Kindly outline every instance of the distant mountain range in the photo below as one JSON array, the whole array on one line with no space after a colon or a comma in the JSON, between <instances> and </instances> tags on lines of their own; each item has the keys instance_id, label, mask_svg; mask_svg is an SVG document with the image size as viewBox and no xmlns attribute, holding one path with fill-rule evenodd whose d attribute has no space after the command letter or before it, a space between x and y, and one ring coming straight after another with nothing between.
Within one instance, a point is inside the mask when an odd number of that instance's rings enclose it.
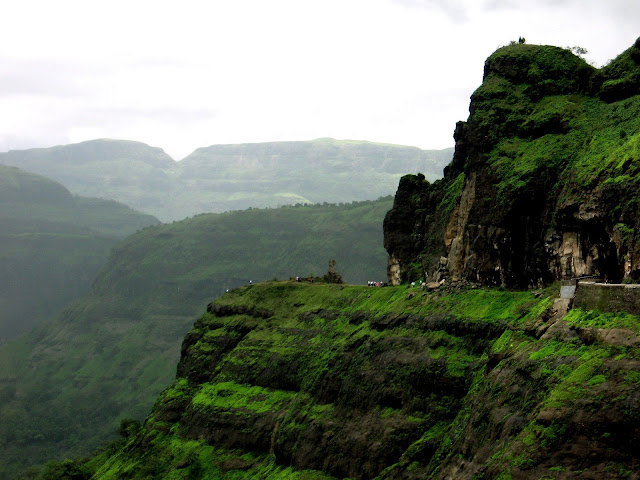
<instances>
[{"instance_id":1,"label":"distant mountain range","mask_svg":"<svg viewBox=\"0 0 640 480\"><path fill-rule=\"evenodd\" d=\"M162 150L139 142L103 139L69 145L0 153L0 164L15 166L27 171L40 174L60 182L74 194L115 200L152 215L166 222L205 212L218 212L301 203L334 203L376 199L394 193L401 175L421 172L430 180L440 179L444 167L453 157L453 148L441 150L422 150L415 147L325 138L310 141L258 143L231 145L216 145L199 149L177 163Z\"/></svg>"}]
</instances>

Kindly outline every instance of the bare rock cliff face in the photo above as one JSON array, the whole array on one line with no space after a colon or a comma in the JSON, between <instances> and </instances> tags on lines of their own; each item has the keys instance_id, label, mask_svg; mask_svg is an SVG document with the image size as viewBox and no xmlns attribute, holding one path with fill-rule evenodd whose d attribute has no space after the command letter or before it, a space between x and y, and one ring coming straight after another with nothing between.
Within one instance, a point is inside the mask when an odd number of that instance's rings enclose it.
<instances>
[{"instance_id":1,"label":"bare rock cliff face","mask_svg":"<svg viewBox=\"0 0 640 480\"><path fill-rule=\"evenodd\" d=\"M445 178L432 184L412 175L401 179L394 205L385 220L385 246L389 254L389 280L394 284L415 280L438 281L445 277L494 285L525 287L545 284L561 278L594 275L620 282L623 278L640 279L640 251L638 247L640 156L640 41L600 71L567 50L549 46L515 45L501 48L486 60L483 84L472 94L469 119L455 126L456 149L453 161L445 170ZM441 267L440 257L446 257L446 268Z\"/></svg>"}]
</instances>

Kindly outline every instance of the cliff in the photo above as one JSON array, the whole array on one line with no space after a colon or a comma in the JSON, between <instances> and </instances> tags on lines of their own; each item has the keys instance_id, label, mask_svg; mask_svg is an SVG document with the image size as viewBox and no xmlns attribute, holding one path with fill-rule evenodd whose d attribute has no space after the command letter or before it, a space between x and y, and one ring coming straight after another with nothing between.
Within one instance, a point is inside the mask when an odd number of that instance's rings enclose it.
<instances>
[{"instance_id":1,"label":"cliff","mask_svg":"<svg viewBox=\"0 0 640 480\"><path fill-rule=\"evenodd\" d=\"M482 85L471 96L469 120L457 123L454 135L456 142L454 157L442 180L430 183L420 176L405 176L399 184L394 206L385 219L385 247L389 254L389 279L395 283L416 280L460 279L490 285L525 287L549 283L556 279L586 275L606 276L611 280L640 279L638 188L640 163L640 40L600 71L565 49L550 46L514 45L500 48L486 60Z\"/></svg>"},{"instance_id":2,"label":"cliff","mask_svg":"<svg viewBox=\"0 0 640 480\"><path fill-rule=\"evenodd\" d=\"M96 479L174 478L178 479L249 478L462 479L628 479L640 467L636 443L639 439L638 350L640 343L638 316L601 314L573 309L566 318L568 327L562 334L548 335L552 317L550 292L511 292L494 289L457 289L444 294L402 287L369 287L279 282L242 287L213 302L184 340L175 382L161 394L141 430L83 466Z\"/></svg>"}]
</instances>

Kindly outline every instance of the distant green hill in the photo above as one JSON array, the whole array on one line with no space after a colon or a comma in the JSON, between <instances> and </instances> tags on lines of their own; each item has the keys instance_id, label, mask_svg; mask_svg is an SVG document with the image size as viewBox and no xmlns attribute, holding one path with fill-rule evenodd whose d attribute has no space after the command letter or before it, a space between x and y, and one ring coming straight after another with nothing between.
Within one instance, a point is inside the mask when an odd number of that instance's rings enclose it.
<instances>
[{"instance_id":1,"label":"distant green hill","mask_svg":"<svg viewBox=\"0 0 640 480\"><path fill-rule=\"evenodd\" d=\"M96 279L90 293L64 310L59 316L42 323L31 332L0 346L0 479L22 467L55 458L86 453L112 436L119 419L125 417L144 418L159 392L173 379L183 337L208 302L226 291L240 285L269 279L325 274L329 258L337 261L336 268L348 283L362 283L385 278L386 255L382 246L382 220L392 203L391 197L347 205L319 205L201 215L179 222L146 228L126 239L113 248L111 257Z\"/></svg>"},{"instance_id":2,"label":"distant green hill","mask_svg":"<svg viewBox=\"0 0 640 480\"><path fill-rule=\"evenodd\" d=\"M61 183L73 193L78 195L116 200L144 212L151 213L161 209L164 205L162 198L167 196L171 187L170 173L176 163L162 150L137 142L118 140L98 140L69 145L0 153L0 164L15 166L27 171L43 175Z\"/></svg>"},{"instance_id":3,"label":"distant green hill","mask_svg":"<svg viewBox=\"0 0 640 480\"><path fill-rule=\"evenodd\" d=\"M453 149L437 150L423 150L413 147L358 141L342 141L325 138L311 141L218 145L198 149L180 162L175 162L160 149L136 142L116 140L96 140L70 145L0 153L0 164L12 165L59 181L75 194L113 199L154 215L164 221L176 220L204 212L219 212L257 207L273 207L298 203L347 202L373 199L393 193L402 174L422 172L430 180L440 179L444 166L452 159Z\"/></svg>"},{"instance_id":4,"label":"distant green hill","mask_svg":"<svg viewBox=\"0 0 640 480\"><path fill-rule=\"evenodd\" d=\"M72 196L62 185L39 175L25 172L13 167L0 166L0 286L0 342L24 332L40 321L55 315L70 302L87 292L99 268L106 262L110 249L118 240L146 226L159 223L154 217L142 214L114 201Z\"/></svg>"}]
</instances>

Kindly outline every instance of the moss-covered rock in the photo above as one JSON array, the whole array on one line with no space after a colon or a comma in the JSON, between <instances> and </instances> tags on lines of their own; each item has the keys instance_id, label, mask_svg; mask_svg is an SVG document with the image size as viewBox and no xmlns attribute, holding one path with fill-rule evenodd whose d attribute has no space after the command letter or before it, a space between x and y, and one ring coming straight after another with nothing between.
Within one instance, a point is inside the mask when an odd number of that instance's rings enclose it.
<instances>
[{"instance_id":1,"label":"moss-covered rock","mask_svg":"<svg viewBox=\"0 0 640 480\"><path fill-rule=\"evenodd\" d=\"M423 275L432 281L439 272L432 259L444 255L449 276L487 284L523 287L548 283L567 276L590 275L606 276L611 280L640 279L638 219L640 156L638 149L640 138L640 41L604 68L597 70L568 50L555 47L517 44L501 48L486 60L483 84L472 94L469 119L456 125L456 152L441 181L419 187L416 181L401 180L393 207L385 223L385 242L396 281L410 281Z\"/></svg>"},{"instance_id":2,"label":"moss-covered rock","mask_svg":"<svg viewBox=\"0 0 640 480\"><path fill-rule=\"evenodd\" d=\"M628 343L618 336L592 335L579 331L579 324L592 325L594 313L574 310L566 320L578 333L570 343L545 334L549 323L550 291L533 293L469 288L443 293L402 287L378 288L280 282L236 289L215 302L186 338L176 381L159 398L140 432L116 453L99 456L80 466L90 468L96 479L153 478L197 479L226 478L490 479L497 478L630 478L640 459L633 445L640 437L636 424L640 414L640 398L635 392L640 381L640 341ZM598 316L598 329L612 331L639 320L630 314ZM269 312L269 316L250 316L245 312Z\"/></svg>"}]
</instances>

